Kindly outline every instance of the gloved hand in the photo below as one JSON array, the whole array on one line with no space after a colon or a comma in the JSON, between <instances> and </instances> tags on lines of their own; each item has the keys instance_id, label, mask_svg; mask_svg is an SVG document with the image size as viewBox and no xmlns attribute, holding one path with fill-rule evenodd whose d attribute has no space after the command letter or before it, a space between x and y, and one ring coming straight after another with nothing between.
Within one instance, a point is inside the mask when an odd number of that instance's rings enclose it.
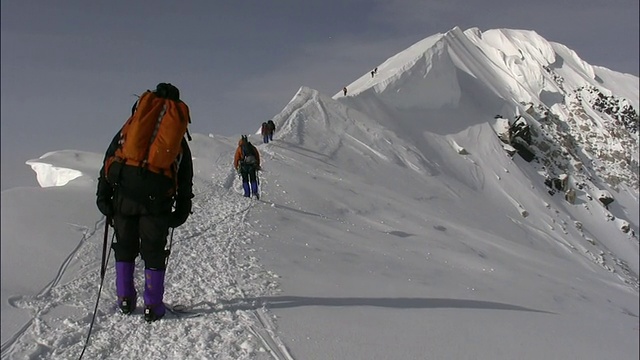
<instances>
[{"instance_id":1,"label":"gloved hand","mask_svg":"<svg viewBox=\"0 0 640 360\"><path fill-rule=\"evenodd\" d=\"M192 200L188 197L178 197L176 200L176 206L169 219L169 227L176 228L180 226L185 223L191 212L192 206Z\"/></svg>"},{"instance_id":2,"label":"gloved hand","mask_svg":"<svg viewBox=\"0 0 640 360\"><path fill-rule=\"evenodd\" d=\"M109 198L100 196L98 196L96 203L99 210L102 214L109 218L113 217L114 213L113 207L112 200L109 196Z\"/></svg>"},{"instance_id":3,"label":"gloved hand","mask_svg":"<svg viewBox=\"0 0 640 360\"><path fill-rule=\"evenodd\" d=\"M96 203L99 210L102 214L109 218L113 216L114 212L112 199L113 193L113 189L105 179L101 177L98 182L97 194L97 198Z\"/></svg>"}]
</instances>

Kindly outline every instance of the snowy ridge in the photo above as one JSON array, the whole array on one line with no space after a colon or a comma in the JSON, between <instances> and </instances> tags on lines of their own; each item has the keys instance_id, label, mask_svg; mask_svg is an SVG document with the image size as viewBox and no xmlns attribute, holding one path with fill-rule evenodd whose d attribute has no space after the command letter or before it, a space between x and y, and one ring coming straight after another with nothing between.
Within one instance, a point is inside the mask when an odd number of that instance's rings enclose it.
<instances>
[{"instance_id":1,"label":"snowy ridge","mask_svg":"<svg viewBox=\"0 0 640 360\"><path fill-rule=\"evenodd\" d=\"M273 277L260 269L255 258L239 250L250 242L255 233L247 226L245 218L253 203L237 202L237 194L225 177L232 172L227 159L220 159L215 168L216 178L206 180L218 185L204 187L200 179L196 181L197 197L194 214L184 228L176 230L168 269L165 301L169 304L187 305L191 311L208 314L204 317L188 319L183 335L172 339L170 356L198 357L204 349L214 347L216 356L240 359L257 352L267 353L269 344L278 342L264 326L269 323L259 321L258 307L236 313L233 306L220 305L226 299L238 302L245 298L269 293ZM17 296L10 299L11 307L30 311L38 321L29 323L8 341L3 340L2 351L3 357L16 358L27 356L43 358L77 358L81 350L92 308L96 298L99 263L94 256L100 252L103 225L101 221L71 254L56 278L67 278L69 268L79 268L83 276L68 282L55 281L34 297ZM85 358L103 358L105 354L116 354L120 358L162 357L163 347L157 346L165 341L165 334L175 327L175 321L168 320L149 327L140 325L142 313L140 309L131 317L120 316L109 298L115 291L113 267L109 265L102 304L96 321L98 325L92 335L92 344L85 354ZM36 341L33 331L46 331L50 326L63 328L47 341ZM83 187L78 197L91 199L95 189ZM138 263L136 284L144 284L142 263ZM202 157L201 146L195 145L193 151L196 158ZM67 315L60 317L61 312L74 314L75 320L70 320ZM199 135L196 141L214 143ZM60 152L58 159L70 156L68 152ZM240 276L236 271L247 272L248 277ZM198 271L191 270L195 264L202 266ZM202 207L213 201L218 205ZM223 351L218 348L236 344Z\"/></svg>"},{"instance_id":2,"label":"snowy ridge","mask_svg":"<svg viewBox=\"0 0 640 360\"><path fill-rule=\"evenodd\" d=\"M421 174L428 174L431 166L427 160L420 156L418 150L398 137L392 132L375 123L370 122L366 115L339 103L311 89L302 87L293 99L275 119L282 123L279 133L284 143L291 142L296 148L315 160L350 164L350 172L368 176L383 164L393 164L411 169Z\"/></svg>"},{"instance_id":3,"label":"snowy ridge","mask_svg":"<svg viewBox=\"0 0 640 360\"><path fill-rule=\"evenodd\" d=\"M601 68L604 78L596 76L594 67L581 60L575 52L560 44L548 42L533 31L498 29L481 32L477 29L462 30L455 28L445 34L428 38L393 57L379 67L380 74L373 77L365 75L350 86L352 95L334 97L399 133L402 138L412 140L426 159L433 159L433 149L426 149L424 141L433 131L450 136L470 126L487 121L496 113L505 116L511 122L522 116L534 131L533 147L543 167L536 168L542 177L555 177L568 173L580 189L586 188L591 193L606 189L618 193L621 182L630 187L632 198L637 198L638 184L638 117L637 113L638 85L637 77L617 73ZM384 101L385 93L424 95L422 111L412 110L420 105L407 106L401 102L390 104ZM407 78L416 83L386 80L390 77L401 80L408 72L390 75L385 72L385 64L394 63L393 69L414 69L419 62L414 59L428 59L428 64ZM430 93L422 88L438 89L456 101L436 108L430 107ZM637 223L637 211L633 210L622 216L622 222ZM369 93L371 89L383 89L377 100ZM429 56L434 52L449 52L447 57ZM434 82L433 71L446 79ZM461 93L446 91L451 88L463 89ZM487 97L486 88L496 96ZM376 81L386 83L385 87L377 86ZM623 192L618 198L623 201L627 198ZM627 129L619 128L623 123Z\"/></svg>"},{"instance_id":4,"label":"snowy ridge","mask_svg":"<svg viewBox=\"0 0 640 360\"><path fill-rule=\"evenodd\" d=\"M586 64L571 50L547 41L532 31L500 29L485 31L456 29L432 36L383 62L373 77L368 72L348 86L348 95L327 96L303 86L275 119L277 129L274 142L262 145L258 135L249 136L262 154L261 201L244 199L238 177L231 165L237 138L195 134L191 143L195 170L193 216L175 232L167 275L165 300L201 314L194 318L168 318L146 325L139 312L130 317L119 315L114 305L114 272L110 265L86 358L352 359L475 358L479 359L604 358L638 358L639 232L637 78ZM46 154L33 169L50 184L66 185L36 189L20 188L2 193L2 215L2 358L78 358L95 304L104 224L95 207L95 180L103 156L64 151ZM526 145L536 156L531 162L518 154L505 130L517 120L530 126L532 140ZM564 190L546 185L548 179L574 190L575 199L568 201ZM38 260L27 275L21 269L34 255ZM54 169L73 169L84 175L68 183L71 172ZM142 284L142 263L138 261L136 284ZM607 206L600 199L614 199Z\"/></svg>"}]
</instances>

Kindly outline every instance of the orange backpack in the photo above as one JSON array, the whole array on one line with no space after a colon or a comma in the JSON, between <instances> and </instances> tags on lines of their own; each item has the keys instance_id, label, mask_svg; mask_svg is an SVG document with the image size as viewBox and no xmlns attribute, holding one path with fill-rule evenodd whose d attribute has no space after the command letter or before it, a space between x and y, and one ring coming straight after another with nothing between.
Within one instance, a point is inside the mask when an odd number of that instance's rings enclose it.
<instances>
[{"instance_id":1,"label":"orange backpack","mask_svg":"<svg viewBox=\"0 0 640 360\"><path fill-rule=\"evenodd\" d=\"M115 155L107 165L106 171L108 174L108 168L114 161L128 165L135 166L168 176L174 180L177 172L177 159L182 151L181 143L186 133L190 119L188 106L180 100L176 101L159 97L153 92L148 90L140 96L133 114L124 125L120 134L120 145L116 151Z\"/></svg>"}]
</instances>

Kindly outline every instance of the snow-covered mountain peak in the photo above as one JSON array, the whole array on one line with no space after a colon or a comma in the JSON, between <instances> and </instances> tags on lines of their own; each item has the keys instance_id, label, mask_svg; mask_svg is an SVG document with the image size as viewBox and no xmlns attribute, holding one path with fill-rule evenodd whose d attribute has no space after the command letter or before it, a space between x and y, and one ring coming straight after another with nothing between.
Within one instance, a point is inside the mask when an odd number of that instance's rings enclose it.
<instances>
[{"instance_id":1,"label":"snow-covered mountain peak","mask_svg":"<svg viewBox=\"0 0 640 360\"><path fill-rule=\"evenodd\" d=\"M481 31L475 28L464 31L456 27L444 34L436 34L418 42L379 65L376 71L366 73L348 86L346 91L330 98L304 87L276 119L282 124L280 137L322 157L322 161L345 172L362 176L371 183L390 187L394 193L417 199L422 197L415 194L421 187L446 197L448 186L455 182L467 189L465 202L487 201L501 209L504 203L514 206L509 210L544 226L551 199L562 212L565 221L581 223L576 233L566 232L561 236L576 247L580 238L596 238L606 243L619 236L637 241L638 221L638 151L637 78L590 65L566 46L548 41L533 31L504 29ZM403 181L399 188L387 180L407 171L426 177ZM638 268L637 258L613 255L621 265L620 271ZM609 230L593 225L592 215L611 224ZM597 215L592 213L594 205L605 210ZM638 288L637 276L627 280ZM502 175L508 169L510 181ZM463 209L450 210L462 214Z\"/></svg>"},{"instance_id":2,"label":"snow-covered mountain peak","mask_svg":"<svg viewBox=\"0 0 640 360\"><path fill-rule=\"evenodd\" d=\"M260 200L244 198L241 181L232 163L239 136L193 134L190 144L195 169L193 212L185 224L171 232L164 302L182 306L191 312L143 325L142 310L127 317L117 313L113 263L102 273L110 231L95 205L95 180L104 155L70 151L51 152L29 162L44 189L16 188L2 193L2 358L77 358L86 343L87 358L194 358L256 359L331 358L421 358L428 352L433 358L528 359L565 358L638 358L639 225L638 162L638 77L587 64L566 46L547 41L531 30L456 29L433 35L396 54L349 85L346 92L331 97L304 86L275 118L276 130L273 141L265 144L258 132L248 135L261 153ZM138 259L136 281L139 290L144 282L144 263Z\"/></svg>"},{"instance_id":3,"label":"snow-covered mountain peak","mask_svg":"<svg viewBox=\"0 0 640 360\"><path fill-rule=\"evenodd\" d=\"M552 164L564 161L557 154L573 154L576 163L601 162L596 168L604 167L616 172L616 176L602 175L610 186L622 182L638 190L638 78L591 65L582 60L575 52L564 45L548 41L532 30L494 29L481 32L477 27L463 31L457 27L443 34L437 34L424 39L388 59L377 67L377 72L366 73L347 87L347 94L339 93L332 97L353 109L357 109L382 126L393 131L401 138L420 148L427 133L451 135L486 121L498 114L512 122L521 117L534 128L536 137L533 152L537 152L545 165L548 177L569 171L566 165L558 168ZM545 128L547 119L552 119L563 129L558 132ZM560 144L561 150L554 154L544 154L550 148L550 144Z\"/></svg>"}]
</instances>

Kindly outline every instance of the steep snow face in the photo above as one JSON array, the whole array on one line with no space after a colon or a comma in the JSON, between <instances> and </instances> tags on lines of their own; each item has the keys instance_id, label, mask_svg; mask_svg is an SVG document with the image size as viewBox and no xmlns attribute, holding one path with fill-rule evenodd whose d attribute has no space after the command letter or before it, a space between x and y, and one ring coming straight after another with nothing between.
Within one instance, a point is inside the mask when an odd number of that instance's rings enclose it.
<instances>
[{"instance_id":1,"label":"steep snow face","mask_svg":"<svg viewBox=\"0 0 640 360\"><path fill-rule=\"evenodd\" d=\"M366 96L370 93L375 94L376 98L390 107L394 107L398 109L425 109L455 106L460 98L460 89L455 75L456 70L448 51L442 34L435 34L415 44L406 50L392 57L377 67L377 73L373 75L367 73L348 86L347 97L355 95ZM342 93L338 93L333 98L344 97Z\"/></svg>"},{"instance_id":2,"label":"steep snow face","mask_svg":"<svg viewBox=\"0 0 640 360\"><path fill-rule=\"evenodd\" d=\"M429 52L432 47L440 42L442 38L443 34L437 34L426 38L418 42L407 49L393 56L377 67L378 74L372 75L368 72L363 75L348 86L348 96L359 94L362 91L374 87L377 93L381 93L392 84L397 83L394 81L406 71L410 70L416 63L425 58L425 52ZM343 93L339 92L332 97L335 98L343 97Z\"/></svg>"},{"instance_id":3,"label":"steep snow face","mask_svg":"<svg viewBox=\"0 0 640 360\"><path fill-rule=\"evenodd\" d=\"M399 109L429 109L445 107L455 107L458 103L461 96L459 83L456 74L456 69L450 56L444 41L438 41L402 71L389 78L374 88L380 99L389 106L393 106ZM379 69L386 70L395 64L391 63L382 63ZM438 83L438 86L431 86Z\"/></svg>"},{"instance_id":4,"label":"steep snow face","mask_svg":"<svg viewBox=\"0 0 640 360\"><path fill-rule=\"evenodd\" d=\"M638 79L632 75L615 73L603 68L594 67L584 61L572 50L561 44L549 42L533 31L505 29L495 29L482 32L476 28L464 31L456 27L446 33L433 35L417 43L387 60L378 66L378 73L372 77L368 72L348 86L347 97L370 97L370 93L375 93L377 98L393 109L439 109L458 106L465 90L469 91L465 78L476 79L481 87L490 89L497 97L507 102L542 104L548 107L563 103L563 97L581 87L594 86L607 95L625 98L637 109L638 105ZM345 98L341 92L332 98Z\"/></svg>"},{"instance_id":5,"label":"steep snow face","mask_svg":"<svg viewBox=\"0 0 640 360\"><path fill-rule=\"evenodd\" d=\"M546 81L546 77L541 65L549 64L555 62L555 54L550 44L533 31L519 31L504 29L492 30L482 33L473 29L465 32L466 36L481 50L494 68L498 79L508 84L513 97L522 101L533 101L543 90L555 92L557 90L553 83Z\"/></svg>"},{"instance_id":6,"label":"steep snow face","mask_svg":"<svg viewBox=\"0 0 640 360\"><path fill-rule=\"evenodd\" d=\"M408 49L405 55L420 54L418 57L404 66L399 64L403 61L403 56L397 56L380 65L379 71L394 74L378 84L374 88L376 94L387 106L402 109L416 110L435 109L443 107L455 107L458 103L461 96L459 84L456 74L456 69L450 56L445 41L440 37L431 46L421 53L418 51L429 42L421 42Z\"/></svg>"},{"instance_id":7,"label":"steep snow face","mask_svg":"<svg viewBox=\"0 0 640 360\"><path fill-rule=\"evenodd\" d=\"M633 250L638 230L638 153L637 78L591 66L565 46L547 41L533 31L500 29L481 32L477 29L455 29L429 37L382 63L375 74L367 73L348 86L346 96L340 93L333 97L336 103L309 89L301 90L278 118L283 125L282 139L293 139L302 149L312 149L323 155L328 164L348 163L348 171L363 175L367 182L380 183L405 167L431 177L413 182L405 179L399 184L388 184L395 192L411 196L423 185L423 191L447 198L447 185L455 183L466 188L464 202L507 214L513 223L495 224L493 231L506 237L524 227L541 229L540 244L560 239L572 249L584 249L583 239L603 244L608 269L629 275L627 281L637 288L638 259ZM532 139L526 146L534 157L532 162L523 161L520 156L508 157L516 151L499 126L512 124L517 118L531 128ZM484 217L459 208L448 210L466 222L473 222ZM564 178L567 186L558 192L545 186L546 180ZM597 200L603 190L613 194L614 204L607 208ZM595 249L584 250L583 255L593 261ZM547 214L557 208L562 220ZM632 101L624 95L636 95ZM555 221L560 221L561 234Z\"/></svg>"},{"instance_id":8,"label":"steep snow face","mask_svg":"<svg viewBox=\"0 0 640 360\"><path fill-rule=\"evenodd\" d=\"M319 93L315 90L303 87L298 92L284 110L273 119L281 124L279 132L281 138L288 143L293 145L303 153L314 159L330 163L347 163L351 171L373 177L383 164L410 169L424 175L434 173L433 166L421 155L419 150L376 122L371 121L367 115L333 100Z\"/></svg>"},{"instance_id":9,"label":"steep snow face","mask_svg":"<svg viewBox=\"0 0 640 360\"><path fill-rule=\"evenodd\" d=\"M578 173L579 182L591 177L581 164L591 163L606 185L615 187L622 182L638 190L638 77L594 67L584 61L572 50L561 44L549 42L533 31L504 29L496 29L482 32L475 27L464 32L457 27L444 34L435 35L419 42L381 64L377 75L366 74L349 86L350 92L345 96L336 95L334 98L366 114L372 119L409 140L429 158L423 143L429 134L452 135L486 121L497 113L511 121L521 115L534 129L539 136L533 149L552 157L543 159L545 176L554 177L567 172ZM555 165L568 162L557 158L570 155L575 159L573 164ZM553 142L560 145L557 151L547 152ZM613 174L605 174L604 169L612 170Z\"/></svg>"},{"instance_id":10,"label":"steep snow face","mask_svg":"<svg viewBox=\"0 0 640 360\"><path fill-rule=\"evenodd\" d=\"M358 103L358 99L336 102L304 87L276 119L281 126L277 141L269 146L270 156L295 163L279 170L297 179L309 173L313 180L323 178L333 185L327 188L310 184L295 198L304 198L305 210L321 213L336 206L369 217L413 219L415 215L396 208L389 210L385 204L401 201L409 208L421 208L422 215L416 219L416 226L426 219L447 218L455 223L480 228L491 222L491 232L522 246L561 255L568 249L582 249L574 254L574 260L605 264L610 271L620 273L628 284L637 288L638 261L633 248L637 238L624 233L620 228L628 221L637 230L637 213L624 211L625 201L611 208L614 217L597 202L597 186L592 182L577 193L579 206L567 204L562 195L554 196L549 194L544 184L544 167L537 163L527 163L517 156L513 159L508 156L488 117L456 133L426 132L412 138L407 129L392 131L380 126L374 119L350 106ZM362 179L356 187L342 181L347 177ZM532 231L537 234L534 241L530 236L513 236ZM403 118L402 126L410 127L409 118ZM607 221L618 216L622 222ZM585 239L594 243L585 248ZM409 168L414 175L406 173Z\"/></svg>"},{"instance_id":11,"label":"steep snow face","mask_svg":"<svg viewBox=\"0 0 640 360\"><path fill-rule=\"evenodd\" d=\"M636 76L629 74L623 74L603 67L593 66L596 73L596 79L601 86L607 88L615 88L615 96L629 102L632 107L637 110L640 109L640 101L639 80Z\"/></svg>"},{"instance_id":12,"label":"steep snow face","mask_svg":"<svg viewBox=\"0 0 640 360\"><path fill-rule=\"evenodd\" d=\"M520 73L525 79L528 72L533 70L538 66L526 66L524 65L543 64L550 64L554 62L556 55L551 44L534 31L503 29L493 29L482 33L476 30L468 30L464 33L485 50L491 49L492 51L485 53L496 63L502 62L506 65L514 69L514 73Z\"/></svg>"},{"instance_id":13,"label":"steep snow face","mask_svg":"<svg viewBox=\"0 0 640 360\"><path fill-rule=\"evenodd\" d=\"M575 52L564 45L557 43L552 43L553 49L556 54L556 59L554 63L550 64L549 68L558 72L568 78L569 81L564 84L569 87L567 89L574 89L581 86L588 85L597 84L596 80L595 71L593 67L581 59Z\"/></svg>"}]
</instances>

